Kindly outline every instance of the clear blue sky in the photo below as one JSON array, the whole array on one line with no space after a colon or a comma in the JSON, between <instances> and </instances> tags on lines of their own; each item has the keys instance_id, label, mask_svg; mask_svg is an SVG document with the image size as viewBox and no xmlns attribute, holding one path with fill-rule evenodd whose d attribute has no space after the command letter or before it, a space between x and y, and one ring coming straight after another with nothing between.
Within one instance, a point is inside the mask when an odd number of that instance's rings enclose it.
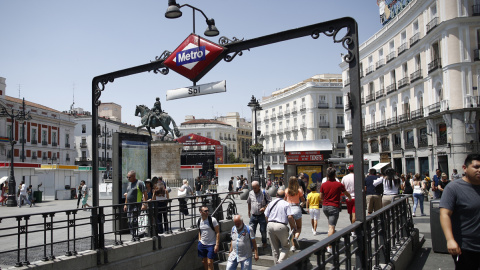
<instances>
[{"instance_id":1,"label":"clear blue sky","mask_svg":"<svg viewBox=\"0 0 480 270\"><path fill-rule=\"evenodd\" d=\"M56 0L36 0L14 1L1 0L0 5L0 76L7 79L7 95L26 99L61 111L69 109L75 94L75 105L91 112L91 81L95 76L147 63L166 50L173 51L192 31L192 10L186 7L182 9L183 17L176 19L166 19L164 15L168 0L88 0L78 1ZM222 93L169 101L165 100L166 90L193 85L190 80L172 71L167 76L150 73L145 73L117 79L107 85L100 99L105 102L114 102L122 105L122 121L138 126L140 118L134 116L135 105L142 104L152 107L157 95L161 98L163 108L180 124L186 115L194 115L198 118L210 118L237 111L249 120L252 116L247 104L252 94L259 98L270 94L277 89L286 87L317 74L328 73L340 73L340 53L346 52L340 44L334 44L332 38L323 36L317 40L307 37L253 49L236 58L230 63L222 61L197 83L201 84L223 80L227 80L227 93ZM381 29L377 1L343 0L339 1L327 0L267 0L259 1L203 0L176 1L180 4L187 3L203 10L207 16L215 19L220 35L209 39L217 43L220 36L249 39L347 16L355 18L359 26L360 44ZM196 13L196 33L202 35L207 25L200 13Z\"/></svg>"}]
</instances>

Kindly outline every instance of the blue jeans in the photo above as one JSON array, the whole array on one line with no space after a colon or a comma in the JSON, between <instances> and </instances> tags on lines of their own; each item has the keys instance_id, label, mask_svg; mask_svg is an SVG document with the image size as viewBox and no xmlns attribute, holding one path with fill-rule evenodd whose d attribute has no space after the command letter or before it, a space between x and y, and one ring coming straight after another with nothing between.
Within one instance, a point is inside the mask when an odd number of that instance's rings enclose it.
<instances>
[{"instance_id":1,"label":"blue jeans","mask_svg":"<svg viewBox=\"0 0 480 270\"><path fill-rule=\"evenodd\" d=\"M251 257L247 259L241 262L240 261L241 270L251 270L252 268L252 257ZM236 270L239 263L236 258L234 261L228 261L227 265L226 270Z\"/></svg>"},{"instance_id":2,"label":"blue jeans","mask_svg":"<svg viewBox=\"0 0 480 270\"><path fill-rule=\"evenodd\" d=\"M414 199L413 214L415 214L418 203L420 202L420 207L421 213L423 216L424 212L424 204L423 206L424 198L424 194L420 194L414 193L413 196Z\"/></svg>"},{"instance_id":3,"label":"blue jeans","mask_svg":"<svg viewBox=\"0 0 480 270\"><path fill-rule=\"evenodd\" d=\"M258 224L260 224L260 231L262 240L262 244L266 244L267 242L267 224L266 219L264 214L256 216L257 215L251 215L250 221L249 224L255 234L256 234L256 229Z\"/></svg>"}]
</instances>

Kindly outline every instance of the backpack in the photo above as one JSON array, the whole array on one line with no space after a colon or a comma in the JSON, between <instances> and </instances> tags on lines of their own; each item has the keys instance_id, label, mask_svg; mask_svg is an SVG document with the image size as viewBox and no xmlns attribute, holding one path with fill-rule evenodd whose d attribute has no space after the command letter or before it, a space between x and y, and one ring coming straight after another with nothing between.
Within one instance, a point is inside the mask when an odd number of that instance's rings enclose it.
<instances>
[{"instance_id":1,"label":"backpack","mask_svg":"<svg viewBox=\"0 0 480 270\"><path fill-rule=\"evenodd\" d=\"M375 187L375 192L378 194L382 195L384 191L383 184L384 183L381 183Z\"/></svg>"},{"instance_id":2,"label":"backpack","mask_svg":"<svg viewBox=\"0 0 480 270\"><path fill-rule=\"evenodd\" d=\"M246 227L247 233L250 240L250 243L253 251L254 248L252 240L250 237L250 227L248 225L244 224L244 227ZM237 231L236 226L233 226L231 231L231 235L232 233ZM238 240L238 235L237 237ZM238 232L236 233L238 234Z\"/></svg>"},{"instance_id":3,"label":"backpack","mask_svg":"<svg viewBox=\"0 0 480 270\"><path fill-rule=\"evenodd\" d=\"M210 227L214 232L215 230L213 225L213 221L211 216L209 215L207 219L208 219ZM198 218L197 222L197 226L200 232L200 224L201 218L202 217Z\"/></svg>"}]
</instances>

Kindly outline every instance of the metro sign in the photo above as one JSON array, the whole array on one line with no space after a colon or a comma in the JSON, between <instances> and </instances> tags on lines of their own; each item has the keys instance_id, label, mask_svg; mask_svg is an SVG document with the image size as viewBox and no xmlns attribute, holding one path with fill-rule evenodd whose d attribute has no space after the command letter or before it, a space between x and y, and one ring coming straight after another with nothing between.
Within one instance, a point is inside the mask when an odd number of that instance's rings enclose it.
<instances>
[{"instance_id":1,"label":"metro sign","mask_svg":"<svg viewBox=\"0 0 480 270\"><path fill-rule=\"evenodd\" d=\"M219 62L221 58L219 56L224 52L225 48L219 45L205 39L195 34L191 34L181 44L169 57L164 60L163 64L167 67L195 82L197 81Z\"/></svg>"}]
</instances>

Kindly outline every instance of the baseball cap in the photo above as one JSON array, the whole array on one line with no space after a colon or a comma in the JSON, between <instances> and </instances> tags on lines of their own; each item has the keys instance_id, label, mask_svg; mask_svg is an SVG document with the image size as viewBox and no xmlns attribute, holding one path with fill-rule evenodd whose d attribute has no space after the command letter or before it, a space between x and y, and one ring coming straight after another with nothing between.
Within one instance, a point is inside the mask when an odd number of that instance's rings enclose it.
<instances>
[{"instance_id":1,"label":"baseball cap","mask_svg":"<svg viewBox=\"0 0 480 270\"><path fill-rule=\"evenodd\" d=\"M354 169L354 165L352 163L350 166L349 164L348 170L353 170Z\"/></svg>"}]
</instances>

